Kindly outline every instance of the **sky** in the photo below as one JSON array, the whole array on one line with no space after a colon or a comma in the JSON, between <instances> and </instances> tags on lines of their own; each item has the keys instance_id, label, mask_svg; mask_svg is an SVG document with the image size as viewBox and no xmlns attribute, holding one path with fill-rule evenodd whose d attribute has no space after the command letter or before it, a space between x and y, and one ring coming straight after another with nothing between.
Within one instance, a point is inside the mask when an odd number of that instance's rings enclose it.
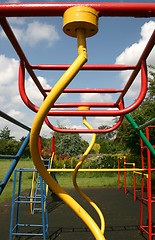
<instances>
[{"instance_id":1,"label":"sky","mask_svg":"<svg viewBox=\"0 0 155 240\"><path fill-rule=\"evenodd\" d=\"M101 17L99 20L99 30L96 35L86 40L87 44L88 64L127 64L132 65L136 64L143 50L155 27L155 18L119 18ZM77 43L76 39L68 36L63 32L63 21L62 17L32 18L6 18L13 29L15 35L19 42L30 64L70 64L77 58ZM18 80L19 58L4 33L0 26L0 100L1 110L21 122L30 127L32 126L36 113L32 112L22 101L18 89ZM102 71L98 72L90 71L82 71L75 77L69 86L71 88L122 88L124 87L132 71L118 72ZM57 102L113 102L117 100L118 95L111 94L85 94L65 94L61 95ZM65 71L34 71L42 85L46 88L53 87ZM51 123L55 126L60 125L69 128L84 128L82 121L82 117L50 117ZM26 74L26 92L32 102L36 105L40 107L43 100L42 96L39 92L34 83L28 74ZM8 126L11 131L11 135L15 136L18 141L22 136L26 136L27 132L0 117L0 131L4 126ZM87 119L94 129L102 125L106 125L113 126L115 118L111 117L88 117ZM137 98L140 87L140 76L138 75L137 79L128 93L125 98L125 106L130 105ZM45 137L50 137L52 131L44 124L41 131L41 135ZM147 64L155 65L155 46L147 60ZM13 1L0 1L0 3L8 3L41 2L39 1ZM84 134L82 138L89 141L92 135ZM155 1L137 1L135 2L155 2ZM116 1L119 2L134 2L136 1ZM82 1L66 1L69 2L84 2ZM85 0L85 2L98 2L96 1L89 1ZM54 2L49 0L43 2ZM64 2L62 1L53 1L56 2Z\"/></svg>"}]
</instances>

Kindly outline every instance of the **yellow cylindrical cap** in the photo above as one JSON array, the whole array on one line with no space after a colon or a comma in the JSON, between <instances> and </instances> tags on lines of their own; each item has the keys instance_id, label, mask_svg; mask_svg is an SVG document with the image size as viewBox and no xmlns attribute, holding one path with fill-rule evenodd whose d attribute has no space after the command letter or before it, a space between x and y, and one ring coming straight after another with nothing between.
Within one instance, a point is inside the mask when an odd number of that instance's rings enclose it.
<instances>
[{"instance_id":1,"label":"yellow cylindrical cap","mask_svg":"<svg viewBox=\"0 0 155 240\"><path fill-rule=\"evenodd\" d=\"M98 12L94 9L90 7L82 6L76 6L74 7L68 8L65 12L63 18L64 16L63 27L63 31L68 35L73 37L77 37L76 34L76 29L79 28L83 28L85 31L85 37L90 37L94 35L98 32Z\"/></svg>"}]
</instances>

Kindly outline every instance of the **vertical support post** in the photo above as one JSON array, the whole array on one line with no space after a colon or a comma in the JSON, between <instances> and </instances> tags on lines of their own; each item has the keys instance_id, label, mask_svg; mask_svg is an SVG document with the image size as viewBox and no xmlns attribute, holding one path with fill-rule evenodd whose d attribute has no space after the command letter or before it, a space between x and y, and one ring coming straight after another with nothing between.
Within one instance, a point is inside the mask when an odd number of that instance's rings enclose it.
<instances>
[{"instance_id":1,"label":"vertical support post","mask_svg":"<svg viewBox=\"0 0 155 240\"><path fill-rule=\"evenodd\" d=\"M136 201L136 185L135 172L133 170L133 176L134 190L134 201ZM135 163L133 163L133 167L135 170Z\"/></svg>"},{"instance_id":2,"label":"vertical support post","mask_svg":"<svg viewBox=\"0 0 155 240\"><path fill-rule=\"evenodd\" d=\"M39 150L39 151L41 157L41 137L39 136L38 140Z\"/></svg>"},{"instance_id":3,"label":"vertical support post","mask_svg":"<svg viewBox=\"0 0 155 240\"><path fill-rule=\"evenodd\" d=\"M18 199L17 210L16 225L16 233L18 233L19 227L19 222L20 208L21 193L21 189L22 175L22 171L19 171L19 179L18 194Z\"/></svg>"},{"instance_id":4,"label":"vertical support post","mask_svg":"<svg viewBox=\"0 0 155 240\"><path fill-rule=\"evenodd\" d=\"M120 172L118 171L118 189L120 189ZM118 169L120 168L120 164L119 157L118 158Z\"/></svg>"},{"instance_id":5,"label":"vertical support post","mask_svg":"<svg viewBox=\"0 0 155 240\"><path fill-rule=\"evenodd\" d=\"M147 192L148 198L148 222L149 236L149 240L152 240L152 211L151 202L152 204L151 200L152 196L151 198L151 160L150 151L147 147L147 151L148 165L148 189L147 187L148 193ZM149 142L149 127L146 127L146 136Z\"/></svg>"},{"instance_id":6,"label":"vertical support post","mask_svg":"<svg viewBox=\"0 0 155 240\"><path fill-rule=\"evenodd\" d=\"M45 217L44 204L44 195L43 184L43 180L41 176L40 178L41 192L41 203L42 213L42 217L43 231L43 239L46 240L46 230L45 223L46 225L45 221Z\"/></svg>"},{"instance_id":7,"label":"vertical support post","mask_svg":"<svg viewBox=\"0 0 155 240\"><path fill-rule=\"evenodd\" d=\"M13 226L14 212L15 197L16 183L17 170L15 170L14 173L14 179L13 188L12 203L11 215L10 230L9 240L12 240L12 234Z\"/></svg>"},{"instance_id":8,"label":"vertical support post","mask_svg":"<svg viewBox=\"0 0 155 240\"><path fill-rule=\"evenodd\" d=\"M52 155L54 151L55 153L55 138L56 137L52 136L52 142L51 155Z\"/></svg>"},{"instance_id":9,"label":"vertical support post","mask_svg":"<svg viewBox=\"0 0 155 240\"><path fill-rule=\"evenodd\" d=\"M124 180L125 194L127 193L126 179L126 171L124 171ZM126 169L126 156L124 156L124 169Z\"/></svg>"}]
</instances>

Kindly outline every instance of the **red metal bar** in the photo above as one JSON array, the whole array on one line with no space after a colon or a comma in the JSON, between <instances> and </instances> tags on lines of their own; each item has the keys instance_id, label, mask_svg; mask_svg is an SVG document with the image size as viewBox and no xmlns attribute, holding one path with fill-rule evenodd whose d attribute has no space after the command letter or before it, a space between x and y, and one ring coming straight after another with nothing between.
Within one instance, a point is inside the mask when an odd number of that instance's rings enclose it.
<instances>
[{"instance_id":1,"label":"red metal bar","mask_svg":"<svg viewBox=\"0 0 155 240\"><path fill-rule=\"evenodd\" d=\"M98 89L94 88L96 89L84 88L67 88L62 92L67 93L116 93L124 91L121 89ZM45 92L49 92L53 89L51 88L49 89L44 89Z\"/></svg>"},{"instance_id":2,"label":"red metal bar","mask_svg":"<svg viewBox=\"0 0 155 240\"><path fill-rule=\"evenodd\" d=\"M118 189L120 189L120 172L118 171ZM119 157L118 158L118 169L120 168L120 164Z\"/></svg>"},{"instance_id":3,"label":"red metal bar","mask_svg":"<svg viewBox=\"0 0 155 240\"><path fill-rule=\"evenodd\" d=\"M55 152L55 138L52 134L52 142L51 155Z\"/></svg>"},{"instance_id":4,"label":"red metal bar","mask_svg":"<svg viewBox=\"0 0 155 240\"><path fill-rule=\"evenodd\" d=\"M149 240L152 240L152 212L151 199L152 201L151 197L152 199L151 192L151 158L150 151L147 147L147 151L148 165L148 184L147 193L148 197L147 195L148 199L148 224ZM149 129L150 128L146 127L146 136L149 141Z\"/></svg>"},{"instance_id":5,"label":"red metal bar","mask_svg":"<svg viewBox=\"0 0 155 240\"><path fill-rule=\"evenodd\" d=\"M143 100L145 96L147 89L147 71L146 64L143 60L141 70L141 90L139 95L137 99L133 104L126 108L122 108L118 110L91 110L87 111L81 110L60 110L52 109L50 110L48 115L59 116L85 116L116 116L123 115L133 110L137 107L139 106L139 105ZM36 112L40 109L32 103L28 98L25 91L24 84L25 76L24 63L21 61L19 72L19 90L22 98L26 105L31 109ZM112 106L115 107L115 105ZM104 107L104 102L103 105ZM56 106L55 104L54 107Z\"/></svg>"},{"instance_id":6,"label":"red metal bar","mask_svg":"<svg viewBox=\"0 0 155 240\"><path fill-rule=\"evenodd\" d=\"M124 171L124 182L125 194L127 193L127 189L126 178L126 171ZM124 157L124 169L126 169L126 157Z\"/></svg>"},{"instance_id":7,"label":"red metal bar","mask_svg":"<svg viewBox=\"0 0 155 240\"><path fill-rule=\"evenodd\" d=\"M109 3L105 2L93 3L84 2L74 3L65 3L61 2L63 3L15 3L7 4L1 3L0 6L0 16L13 17L17 17L38 16L63 16L64 11L66 11L66 9L70 7L79 5L83 5L91 7L95 9L99 12L99 16L103 16L112 17L116 16L123 17L154 17L155 15L155 4L153 3L118 3L120 2L114 3Z\"/></svg>"},{"instance_id":8,"label":"red metal bar","mask_svg":"<svg viewBox=\"0 0 155 240\"><path fill-rule=\"evenodd\" d=\"M138 74L140 70L142 62L142 61L146 61L146 60L152 49L155 43L155 29L151 36L141 56L139 60L135 69L131 75L125 87L124 88L123 92L122 92L117 101L116 104L118 104L121 99L126 93L132 84L134 80Z\"/></svg>"},{"instance_id":9,"label":"red metal bar","mask_svg":"<svg viewBox=\"0 0 155 240\"><path fill-rule=\"evenodd\" d=\"M38 140L39 152L39 153L41 157L41 137L39 136Z\"/></svg>"},{"instance_id":10,"label":"red metal bar","mask_svg":"<svg viewBox=\"0 0 155 240\"><path fill-rule=\"evenodd\" d=\"M86 64L79 70L87 70L104 71L102 70L107 71L105 70L110 71L112 71L117 70L115 71L126 70L132 70L136 68L136 66L134 65L111 65L97 64L93 65L95 64ZM68 64L41 64L39 65L31 65L32 68L38 70L66 70L72 65Z\"/></svg>"},{"instance_id":11,"label":"red metal bar","mask_svg":"<svg viewBox=\"0 0 155 240\"><path fill-rule=\"evenodd\" d=\"M54 131L64 133L105 133L113 131L117 128L119 127L123 120L124 116L120 116L120 117L117 123L113 126L107 129L64 129L58 128L52 125L46 116L45 120L46 124Z\"/></svg>"},{"instance_id":12,"label":"red metal bar","mask_svg":"<svg viewBox=\"0 0 155 240\"><path fill-rule=\"evenodd\" d=\"M30 66L30 65L26 57L17 40L15 36L6 19L4 18L0 18L0 23L3 29L11 43L20 59L22 59L24 61L25 65L25 67L35 83L38 88L44 97L48 96L47 95L37 78L34 72Z\"/></svg>"}]
</instances>

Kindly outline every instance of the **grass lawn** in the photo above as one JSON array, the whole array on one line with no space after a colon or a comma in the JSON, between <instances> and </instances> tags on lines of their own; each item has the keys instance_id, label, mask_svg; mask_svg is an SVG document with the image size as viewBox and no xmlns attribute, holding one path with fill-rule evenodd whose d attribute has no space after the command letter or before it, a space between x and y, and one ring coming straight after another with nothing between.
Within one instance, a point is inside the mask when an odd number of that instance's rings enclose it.
<instances>
[{"instance_id":1,"label":"grass lawn","mask_svg":"<svg viewBox=\"0 0 155 240\"><path fill-rule=\"evenodd\" d=\"M81 187L117 187L118 185L118 174L116 173L93 173L86 172L88 173L78 173L77 178L77 184ZM63 188L72 187L73 187L72 178L72 173L57 173L56 176L59 183ZM14 174L13 174L0 197L0 202L12 197L13 188ZM22 191L31 188L32 174L32 172L24 172L22 176ZM8 170L10 166L12 161L8 160L0 160L0 183ZM33 168L33 162L30 160L23 160L18 162L17 169L22 168ZM133 186L133 174L131 173L127 173L127 186ZM120 184L122 188L124 185L124 172L120 173ZM141 179L140 175L136 175L136 186L139 187L141 183L140 179Z\"/></svg>"}]
</instances>

